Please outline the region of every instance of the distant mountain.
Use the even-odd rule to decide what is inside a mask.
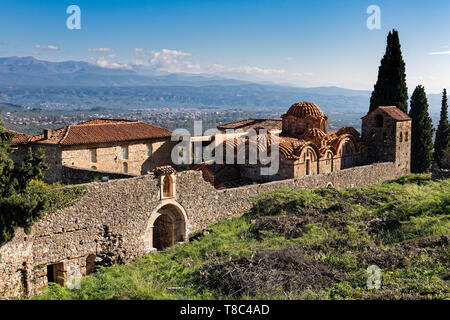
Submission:
[[[319,105],[325,112],[342,113],[347,112],[366,113],[369,105],[370,91],[356,90],[334,87],[303,88],[266,83],[256,83],[224,78],[216,75],[171,74],[152,74],[152,70],[140,67],[133,70],[104,68],[85,62],[76,61],[54,62],[39,60],[32,57],[7,57],[0,59],[0,102],[19,104],[37,108],[87,109],[100,106],[108,108],[121,109],[159,107],[239,108],[248,109],[263,108],[284,110],[294,103],[300,101],[312,101]],[[430,111],[436,113],[440,108],[440,95],[429,95]]]
[[[248,82],[208,76],[183,74],[151,75],[137,67],[136,70],[119,68],[113,69],[100,67],[86,62],[78,61],[54,62],[39,60],[32,57],[6,57],[0,59],[0,86],[19,86],[23,87],[32,86],[89,86],[94,87],[107,86],[162,86],[185,85],[234,85],[248,83]]]

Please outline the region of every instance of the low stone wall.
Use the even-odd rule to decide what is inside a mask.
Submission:
[[[189,223],[191,231],[207,228],[210,225],[219,220],[233,216],[238,216],[243,214],[245,210],[250,209],[252,204],[251,200],[260,194],[271,192],[281,188],[292,188],[296,189],[307,188],[326,187],[331,183],[334,187],[344,189],[359,186],[365,186],[373,184],[381,183],[387,180],[397,178],[408,172],[397,172],[395,163],[379,163],[370,165],[352,168],[325,174],[305,176],[305,177],[251,185],[236,188],[220,190],[216,190],[208,183],[204,181],[201,175],[191,171],[182,172],[177,175],[177,191],[178,201],[185,209],[188,213]]]
[[[72,206],[49,214],[33,226],[31,234],[27,235],[20,229],[13,240],[0,248],[0,297],[18,297],[24,294],[34,294],[47,283],[47,269],[50,264],[63,263],[61,274],[65,277],[75,270],[83,275],[87,273],[89,261],[95,256],[95,263],[101,265],[111,265],[115,263],[127,262],[152,251],[150,235],[154,219],[162,206],[171,205],[182,208],[186,221],[186,234],[205,228],[221,219],[242,215],[245,210],[251,208],[251,199],[260,194],[273,191],[282,187],[303,188],[325,187],[330,183],[339,188],[370,185],[401,176],[404,172],[398,172],[396,163],[382,163],[354,168],[327,174],[307,176],[302,178],[246,186],[233,189],[217,190],[208,182],[204,180],[200,171],[185,171],[176,174],[176,194],[171,199],[161,199],[160,181],[154,174],[127,179],[91,183],[86,185],[88,192]]]
[[[136,175],[116,173],[96,170],[90,169],[67,166],[62,166],[62,184],[78,184],[89,183],[94,181],[99,180],[103,177],[107,177],[111,180],[118,179],[124,179],[134,177],[136,177]]]

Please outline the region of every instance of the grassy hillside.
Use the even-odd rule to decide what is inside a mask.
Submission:
[[[256,199],[253,208],[240,217],[214,225],[208,234],[195,241],[175,246],[161,253],[149,255],[130,264],[99,269],[97,273],[82,280],[81,290],[71,290],[54,285],[46,289],[46,293],[35,298],[42,299],[270,299],[448,299],[450,275],[448,242],[450,231],[450,180],[435,182],[425,175],[411,175],[384,184],[341,191],[333,189],[297,190],[283,189]],[[375,265],[382,269],[381,289],[367,289],[367,267]]]

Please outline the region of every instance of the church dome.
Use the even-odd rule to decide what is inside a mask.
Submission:
[[[299,102],[297,103],[292,105],[286,114],[286,116],[292,115],[298,118],[304,118],[308,117],[321,118],[325,116],[324,114],[319,107],[315,104],[311,102]]]

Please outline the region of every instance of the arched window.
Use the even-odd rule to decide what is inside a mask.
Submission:
[[[340,151],[341,161],[341,169],[345,169],[348,168],[353,167],[354,158],[353,157],[355,152],[355,148],[352,141],[348,140],[343,143],[343,144]]]
[[[333,162],[332,153],[330,152],[327,153],[326,161],[326,165],[330,168],[330,172],[333,172]]]
[[[401,132],[400,131],[399,142],[403,142],[403,133]]]
[[[169,175],[165,175],[163,179],[163,197],[172,197],[173,195],[173,180],[171,176]]]
[[[123,164],[123,173],[128,173],[128,165],[125,161]]]
[[[408,132],[405,132],[405,140],[407,143],[408,139]]]

